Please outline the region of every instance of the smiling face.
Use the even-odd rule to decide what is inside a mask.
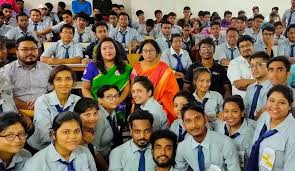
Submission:
[[[270,115],[272,120],[281,121],[288,116],[289,113],[291,109],[291,105],[286,98],[281,92],[276,92],[275,90],[269,97],[267,101],[267,111],[268,111]]]
[[[241,56],[245,57],[243,58],[248,58],[253,54],[254,50],[253,44],[249,41],[242,41],[244,42],[240,42],[239,47],[240,52]]]
[[[94,108],[88,108],[85,112],[80,114],[80,117],[82,122],[82,126],[88,128],[94,129],[99,119],[98,109],[97,111],[97,109],[93,107]]]
[[[131,93],[135,103],[138,104],[143,105],[150,99],[152,94],[151,90],[147,90],[141,83],[137,82],[138,83],[134,83],[132,87]]]
[[[225,122],[231,127],[236,127],[241,124],[241,120],[244,114],[239,107],[237,103],[233,102],[227,102],[226,104],[225,102],[224,109],[223,113]]]
[[[184,113],[183,122],[184,126],[186,130],[191,136],[196,137],[203,137],[206,132],[206,124],[208,120],[207,119],[203,114],[198,112],[194,110],[188,110]]]
[[[177,117],[177,118],[181,118],[181,110],[183,107],[184,106],[189,103],[188,101],[185,97],[181,96],[177,96],[176,98],[175,96],[174,103],[174,111]]]
[[[173,142],[170,140],[165,138],[161,138],[161,139],[156,140],[154,144],[153,151],[153,159],[159,168],[160,167],[167,167],[171,166],[173,155]]]
[[[65,70],[57,73],[53,81],[54,90],[55,90],[57,94],[70,94],[71,91],[73,87],[74,83],[74,79],[70,71]]]
[[[209,73],[207,72],[202,72],[202,74],[201,72],[195,81],[194,79],[195,88],[196,86],[196,91],[200,92],[204,92],[204,93],[208,91],[211,84],[211,77]]]

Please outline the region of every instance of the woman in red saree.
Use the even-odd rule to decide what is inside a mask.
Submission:
[[[152,81],[155,88],[154,94],[154,98],[162,105],[164,110],[167,114],[168,119],[170,124],[176,119],[176,116],[173,109],[173,98],[175,94],[179,91],[179,89],[173,70],[165,63],[160,61],[160,49],[157,43],[153,40],[145,40],[142,44],[140,50],[143,56],[143,60],[133,66],[133,69],[130,77],[132,81],[136,76],[146,76]]]

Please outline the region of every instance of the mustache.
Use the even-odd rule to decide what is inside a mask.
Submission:
[[[157,159],[162,158],[160,157],[170,158],[166,155],[160,155],[162,156],[158,156]]]
[[[139,139],[138,141],[149,141],[147,139],[141,138],[143,139]]]

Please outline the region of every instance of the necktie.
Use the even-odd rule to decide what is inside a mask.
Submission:
[[[236,48],[229,48],[229,49],[231,52],[231,57],[230,55],[232,61],[233,58],[234,60],[234,52]]]
[[[34,23],[34,31],[38,31],[37,30],[38,23]]]
[[[225,124],[224,127],[225,135],[230,137],[230,138],[234,139],[239,136],[240,136],[240,133],[238,132],[232,135],[229,135],[229,132]]]
[[[204,154],[202,148],[203,150],[203,146],[199,145],[197,146],[198,152],[198,156],[197,157],[198,159],[199,171],[205,171],[205,167]]]
[[[290,24],[292,19],[292,14],[293,16],[294,11],[291,11],[291,13],[288,19],[287,28]]]
[[[217,38],[215,41],[215,45],[218,45],[219,41]]]
[[[246,171],[259,171],[258,163],[259,153],[260,143],[265,139],[277,133],[278,131],[276,129],[267,131],[267,125],[266,127],[265,123],[260,133],[259,137],[256,141],[252,148],[252,150],[250,156],[250,157],[246,166]]]
[[[2,162],[0,164],[0,171],[5,171],[5,167],[6,169],[5,165],[5,164],[6,163]]]
[[[271,52],[270,57],[274,57],[274,54],[272,49]],[[267,50],[267,48],[264,49]]]
[[[178,142],[182,142],[184,140],[185,136],[187,133],[187,131],[183,131],[183,129],[181,125],[179,125],[179,131]]]
[[[67,60],[69,57],[69,50],[70,46],[68,47],[67,48],[64,44],[63,46],[65,49],[65,55],[64,55]]]
[[[113,120],[111,116],[107,116],[107,120],[108,120],[111,126],[113,134],[113,141],[114,145],[111,147],[114,148],[122,144],[123,142],[121,138],[121,135],[116,124],[116,121],[114,119]]]
[[[250,119],[254,119],[254,115],[257,105],[258,98],[261,90],[263,86],[258,84],[254,87],[256,87],[256,90],[253,97],[251,106],[249,116]]]
[[[26,32],[27,33],[24,32],[20,32],[25,36],[27,36],[28,33]]]
[[[75,169],[73,163],[74,160],[70,161],[72,162],[62,161],[60,158],[58,161],[63,164],[67,166],[67,171],[75,171]]]
[[[82,33],[78,33],[79,35],[79,43],[83,43],[83,36],[84,32]]]
[[[138,171],[145,171],[145,155],[144,155],[146,150],[147,149],[143,150],[139,150],[140,156],[139,164],[138,169]]]
[[[295,44],[292,44],[291,47],[290,57],[294,57],[294,50]]]
[[[171,46],[171,42],[168,40],[166,40],[166,44],[167,42],[169,49]]]
[[[204,98],[202,102],[202,103],[198,101],[197,100],[197,104],[203,107],[204,110],[205,108],[205,106],[208,100],[208,98]]]
[[[69,106],[65,109],[64,109],[58,105],[55,105],[56,110],[57,108],[58,113],[60,113],[65,112],[69,110],[70,106]]]
[[[177,61],[177,64],[175,70],[178,72],[184,72],[185,70],[182,64],[181,60],[182,54],[178,55],[177,54],[173,54],[173,58],[174,56]]]
[[[120,43],[126,43],[126,33],[128,32],[124,32],[124,33],[121,31],[119,31],[122,36],[122,42]]]

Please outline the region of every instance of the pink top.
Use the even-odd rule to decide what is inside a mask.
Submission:
[[[10,4],[12,7],[13,11],[18,12],[19,12],[19,9],[18,8],[15,0],[0,0],[0,6],[3,4]]]

